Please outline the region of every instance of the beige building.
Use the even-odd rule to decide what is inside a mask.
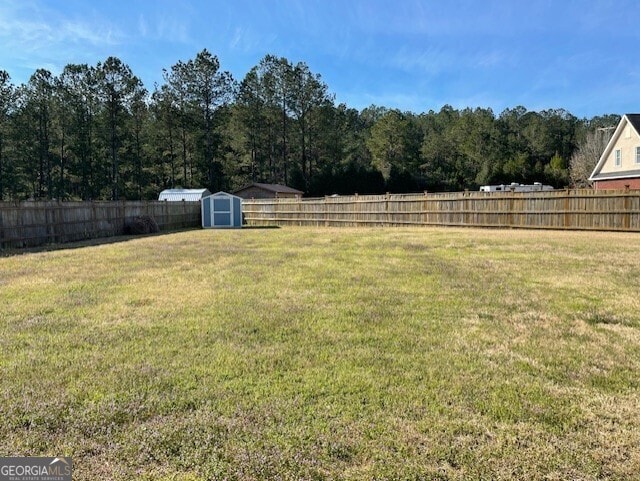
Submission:
[[[256,199],[279,198],[297,198],[302,196],[304,192],[294,189],[290,187],[278,184],[253,183],[234,192],[235,195],[244,199]]]
[[[622,118],[592,173],[589,180],[593,181],[595,189],[640,189],[640,114],[625,114]]]

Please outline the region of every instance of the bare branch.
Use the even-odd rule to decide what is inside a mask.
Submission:
[[[598,129],[587,134],[584,142],[580,144],[570,159],[570,177],[573,187],[578,188],[591,187],[592,183],[588,180],[600,157],[604,151],[612,134],[612,129]]]

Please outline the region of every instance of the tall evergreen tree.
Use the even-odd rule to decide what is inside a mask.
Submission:
[[[222,111],[222,107],[228,105],[235,97],[235,83],[230,73],[225,71],[221,71],[218,58],[210,53],[205,49],[186,64],[188,72],[186,83],[187,93],[190,105],[193,110],[197,134],[196,153],[200,170],[206,177],[202,176],[201,181],[207,183],[210,188],[219,189],[223,187],[220,150],[221,142],[217,129]]]
[[[310,137],[317,136],[313,129],[313,120],[314,114],[320,111],[322,107],[332,102],[328,94],[328,88],[319,75],[312,74],[308,66],[301,61],[291,69],[285,80],[290,82],[290,109],[292,118],[295,123],[298,140],[298,152],[299,157],[298,166],[301,174],[304,190],[308,190],[314,166],[313,158],[309,154]]]
[[[179,183],[184,187],[188,187],[192,185],[193,179],[193,139],[195,131],[194,127],[195,123],[194,114],[190,101],[188,82],[189,84],[190,67],[188,63],[179,61],[170,68],[170,70],[165,70],[163,76],[166,83],[166,90],[163,97],[173,105],[172,113],[175,112],[177,120],[179,150],[181,159],[182,177]]]
[[[103,121],[106,127],[105,132],[105,138],[109,153],[110,167],[111,200],[119,200],[122,187],[122,183],[120,178],[121,148],[125,136],[129,133],[126,129],[127,120],[131,113],[132,104],[133,100],[143,88],[141,81],[134,76],[129,66],[121,62],[118,58],[110,57],[103,63],[99,63],[97,67],[98,91],[104,107],[103,112]]]
[[[8,190],[7,188],[13,177],[12,172],[13,170],[9,163],[7,156],[8,146],[11,137],[10,128],[10,117],[15,107],[15,87],[11,82],[9,74],[5,71],[0,71],[0,201],[4,200]]]
[[[64,95],[67,106],[71,111],[71,118],[67,127],[70,137],[68,153],[68,169],[71,187],[71,195],[85,199],[93,199],[98,197],[100,189],[97,173],[97,129],[97,119],[100,107],[97,86],[97,73],[96,69],[85,64],[75,65],[71,64],[66,66],[60,77],[60,84],[64,91]]]
[[[179,113],[174,94],[168,85],[164,84],[160,88],[156,88],[152,96],[150,108],[152,128],[150,134],[151,145],[149,149],[155,159],[153,167],[153,176],[155,184],[159,190],[176,187],[177,183],[179,167],[178,162],[179,130]]]

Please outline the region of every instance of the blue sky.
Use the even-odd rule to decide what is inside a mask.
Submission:
[[[70,0],[0,0],[0,68],[8,71],[15,84],[26,82],[36,68],[45,68],[57,75],[68,62],[94,65],[112,55],[128,64],[149,90],[162,81],[162,69],[190,59],[205,47],[220,59],[221,66],[239,80],[267,54],[283,56],[294,62],[302,61],[322,77],[337,100],[359,110],[372,104],[416,112],[437,111],[446,103],[456,108],[491,107],[497,115],[504,109],[522,105],[529,110],[564,108],[580,118],[609,113],[640,112],[640,3],[636,0],[425,0],[421,1],[341,0],[243,0],[221,1],[191,0],[110,0],[92,1]]]

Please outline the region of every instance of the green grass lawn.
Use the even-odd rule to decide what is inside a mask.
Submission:
[[[55,251],[0,257],[0,455],[72,455],[75,479],[550,479],[566,480],[633,479],[640,471],[640,238],[637,234],[463,229],[337,229],[287,228],[232,231],[200,230]]]

